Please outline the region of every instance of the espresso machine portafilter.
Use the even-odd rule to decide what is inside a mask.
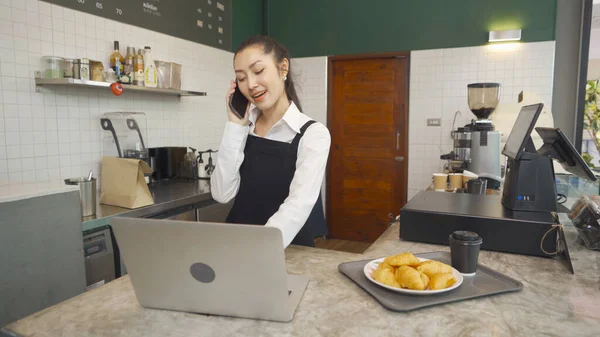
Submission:
[[[453,141],[453,150],[449,153],[440,156],[440,159],[449,161],[444,166],[445,172],[454,173],[460,173],[468,167],[468,165],[471,161],[471,139],[472,135],[470,131],[462,127],[460,127],[452,133]]]

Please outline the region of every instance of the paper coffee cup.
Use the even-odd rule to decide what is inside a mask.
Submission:
[[[450,185],[450,189],[455,190],[463,187],[463,174],[461,173],[452,173],[454,174],[449,174]]]
[[[463,186],[466,186],[466,183],[470,180],[478,178],[478,176],[476,175],[463,174],[462,178],[462,182]]]
[[[433,175],[434,185],[434,189],[437,191],[445,191],[447,186],[447,182],[448,174],[442,173],[434,173]]]
[[[462,274],[466,276],[475,275],[477,269],[478,259],[481,243],[482,245],[482,238],[476,233],[468,231],[456,231],[449,235],[449,239],[451,254],[451,263],[452,267],[458,270]]]

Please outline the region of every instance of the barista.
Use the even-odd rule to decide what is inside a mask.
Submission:
[[[232,112],[227,103],[228,120],[224,132],[215,169],[211,178],[211,192],[214,199],[221,203],[227,203],[235,197],[235,202],[227,218],[230,223],[265,225],[279,228],[282,232],[284,247],[292,243],[314,247],[314,238],[326,234],[327,230],[320,193],[330,146],[330,134],[325,126],[302,113],[291,72],[290,56],[286,48],[272,38],[265,36],[254,36],[243,42],[234,54],[234,68],[239,89],[249,102],[244,118],[240,118]],[[226,99],[228,103],[236,87],[236,83],[232,81]]]

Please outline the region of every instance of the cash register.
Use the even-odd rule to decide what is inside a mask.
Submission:
[[[537,256],[555,256],[559,249],[558,237],[557,196],[553,164],[553,160],[559,162],[565,170],[583,178],[595,181],[595,176],[560,129],[539,127],[534,129],[543,140],[543,145],[536,150],[530,135],[542,110],[543,104],[533,104],[522,108],[508,138],[502,153],[508,158],[507,172],[504,179],[502,195],[488,195],[453,193],[430,191],[421,191],[402,208],[400,214],[400,238],[404,240],[448,245],[449,234],[457,230],[466,230],[476,232],[484,239],[481,249]]]

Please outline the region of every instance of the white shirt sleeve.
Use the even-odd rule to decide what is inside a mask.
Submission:
[[[220,203],[226,203],[233,199],[237,194],[240,186],[240,178],[239,169],[244,159],[244,150],[249,130],[249,126],[245,126],[228,121],[225,128],[222,140],[217,157],[215,168],[211,176],[211,192],[213,199]]]
[[[323,125],[319,123],[315,123],[308,128],[299,143],[295,174],[290,185],[289,195],[285,200],[276,213],[267,221],[266,226],[278,227],[281,230],[283,237],[284,248],[288,246],[306,222],[318,198],[322,184],[330,148],[331,139],[328,129]]]

